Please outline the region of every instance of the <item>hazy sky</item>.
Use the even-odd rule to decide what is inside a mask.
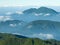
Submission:
[[[0,6],[60,6],[60,0],[0,0]]]

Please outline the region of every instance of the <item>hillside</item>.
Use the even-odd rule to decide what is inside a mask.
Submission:
[[[21,38],[21,37],[20,38],[15,35],[12,34],[7,34],[7,33],[0,33],[0,45],[60,45],[60,42],[55,40],[42,40],[37,38],[27,38],[25,37],[25,38],[23,38],[24,36]],[[21,36],[21,35],[20,36]]]
[[[38,37],[41,38],[40,35],[42,34],[42,39],[46,39],[47,38],[43,35],[47,34],[51,34],[52,36],[53,37],[58,40],[60,40],[60,35],[59,37],[60,31],[60,22],[53,21],[45,20],[35,20],[37,21],[33,21],[27,24],[24,29],[27,30],[25,32],[31,35],[34,35],[34,37]],[[29,36],[29,35],[28,34],[28,36]],[[38,35],[39,36],[37,36],[37,35]],[[49,36],[48,35],[48,37],[49,37]]]

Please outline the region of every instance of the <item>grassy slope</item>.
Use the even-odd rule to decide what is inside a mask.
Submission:
[[[36,38],[19,38],[14,35],[10,34],[7,34],[3,33],[5,34],[0,33],[0,45],[60,45],[60,42],[55,40],[43,40]]]

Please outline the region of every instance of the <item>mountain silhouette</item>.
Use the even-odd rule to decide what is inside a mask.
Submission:
[[[55,14],[59,13],[54,10],[46,7],[41,7],[37,9],[35,8],[28,9],[22,12],[27,14],[31,13],[50,13]]]

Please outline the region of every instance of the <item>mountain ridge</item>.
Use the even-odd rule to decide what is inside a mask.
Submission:
[[[58,12],[50,8],[45,7],[41,7],[37,9],[35,8],[31,8],[24,11],[22,12],[24,13],[28,13],[26,14],[33,13],[50,13],[57,14]]]
[[[0,33],[0,38],[1,36],[0,41],[0,45],[49,45],[47,44],[52,45],[60,45],[60,41],[54,40],[43,40],[36,38],[22,38],[24,37],[20,38],[16,37],[14,34],[2,33]]]

